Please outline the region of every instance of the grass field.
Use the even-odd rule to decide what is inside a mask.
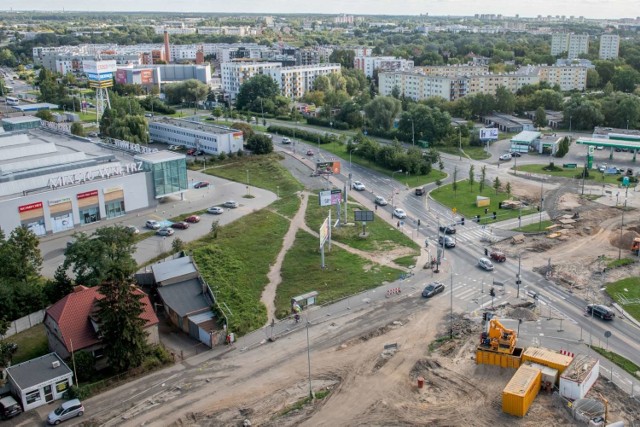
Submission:
[[[537,222],[513,229],[513,231],[516,231],[526,233],[530,233],[542,231],[545,231],[545,228],[550,226],[553,225],[553,222],[549,220],[545,220],[541,222],[542,223]]]
[[[482,160],[487,159],[491,157],[484,149],[483,147],[475,146],[467,146],[463,147],[463,151],[473,160]],[[450,147],[452,146],[441,147],[437,146],[436,149],[442,152],[455,155],[459,155],[460,153],[458,147]]]
[[[375,264],[358,256],[341,249],[334,245],[329,252],[325,248],[325,269],[321,268],[320,252],[318,239],[304,231],[300,230],[296,236],[296,241],[285,257],[281,271],[283,281],[278,288],[276,296],[276,313],[279,318],[287,316],[290,312],[290,301],[292,297],[311,291],[318,291],[317,304],[322,304],[342,298],[380,285],[385,281],[391,281],[397,279],[402,271]]]
[[[415,252],[415,256],[419,256],[419,248],[416,243],[380,218],[376,216],[374,221],[367,223],[366,229],[369,234],[368,238],[364,239],[359,236],[362,230],[361,223],[358,223],[354,226],[341,227],[332,229],[332,239],[357,249],[365,251],[382,251],[394,249],[399,246],[412,248]],[[317,192],[309,201],[305,215],[305,222],[312,230],[318,230],[324,220],[328,215],[328,207],[320,207],[317,201]],[[348,217],[350,222],[354,221],[355,210],[367,210],[357,203],[351,201],[348,208],[349,213]],[[332,216],[332,221],[335,221],[335,207],[333,207]]]
[[[633,375],[637,375],[637,372],[640,371],[640,367],[631,361],[615,353],[609,351],[600,347],[592,346],[593,351],[594,350],[607,359],[613,362],[619,367],[623,369],[628,373]]]
[[[640,277],[629,277],[606,285],[606,293],[614,300],[623,307],[624,310],[636,319],[640,321],[640,305],[636,301],[640,301]]]
[[[44,324],[39,324],[26,330],[7,338],[5,341],[15,343],[18,345],[18,350],[14,355],[12,361],[13,364],[17,364],[49,353],[47,336],[46,335]]]
[[[470,222],[475,215],[480,215],[481,219],[481,224],[491,223],[512,218],[517,218],[520,212],[524,215],[537,211],[533,208],[523,209],[521,210],[499,209],[499,203],[508,199],[508,195],[503,191],[497,193],[490,185],[486,185],[481,193],[477,182],[473,185],[473,191],[471,191],[468,180],[458,181],[458,187],[457,192],[453,192],[453,184],[447,184],[431,192],[430,195],[437,201],[450,208],[456,208],[457,214],[464,217]],[[485,214],[485,207],[476,207],[476,195],[490,197],[490,204],[488,207],[488,214]],[[496,212],[497,219],[492,219],[492,212]],[[507,184],[503,182],[503,187]]]
[[[242,183],[246,183],[247,177],[247,171],[249,171],[249,182],[253,186],[269,190],[279,195],[279,199],[270,206],[283,215],[290,218],[297,212],[300,201],[297,193],[303,189],[302,185],[292,177],[290,173],[278,163],[281,155],[273,153],[267,156],[258,156],[238,157],[221,162],[213,163],[211,168],[206,168],[205,173]]]
[[[558,171],[547,171],[543,169],[549,165],[547,164],[533,164],[521,165],[516,168],[517,172],[527,172],[566,178],[577,179],[576,175],[580,174],[582,170],[580,167],[574,169],[572,168],[561,168],[562,162],[560,161],[555,165],[562,169]],[[598,183],[615,184],[620,184],[620,181],[616,180],[622,175],[605,175],[595,170],[591,170],[589,176],[586,180],[587,183],[592,184],[598,182]]]

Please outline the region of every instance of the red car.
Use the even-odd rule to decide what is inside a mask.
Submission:
[[[194,188],[198,189],[201,188],[205,188],[209,186],[210,184],[208,183],[210,182],[202,181],[194,184]]]
[[[188,223],[184,221],[180,221],[172,224],[171,227],[177,229],[185,229],[189,228],[189,223]]]
[[[191,149],[187,150],[186,154],[189,155],[194,155],[194,153],[198,150],[194,149]]]
[[[200,217],[197,215],[192,215],[184,219],[184,222],[191,223],[197,223],[200,221]]]
[[[308,156],[313,156],[314,154],[312,150],[308,150],[306,154]]]

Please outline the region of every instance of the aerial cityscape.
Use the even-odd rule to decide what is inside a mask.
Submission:
[[[640,167],[640,15],[633,1],[506,2],[436,1],[261,2],[246,0],[228,4],[154,1],[95,3],[6,0],[0,7],[0,272],[0,419],[3,425],[196,426],[521,426],[640,426]]]

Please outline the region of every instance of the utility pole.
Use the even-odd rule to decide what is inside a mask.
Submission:
[[[307,343],[308,363],[308,367],[309,389],[309,396],[313,401],[313,395],[311,379],[311,372],[310,355],[310,351],[309,330],[309,325],[310,323],[308,318],[309,314],[307,311],[306,333]]]
[[[450,284],[451,288],[450,297],[450,338],[453,339],[453,313],[452,309],[453,305],[453,269],[451,264],[450,267]],[[443,237],[443,241],[444,243],[444,239]]]
[[[622,236],[624,221],[624,215],[626,208],[627,203],[627,199],[625,199],[625,202],[622,211],[622,215],[620,229],[620,238],[618,260],[622,259],[621,258],[621,250],[622,240]]]
[[[544,201],[543,194],[543,186],[544,182],[542,180],[541,185],[540,201],[539,212],[539,231],[541,230],[541,226],[543,207],[543,199]]]
[[[518,272],[516,276],[517,292],[517,298],[519,298],[520,287],[521,281],[521,252],[518,257]]]

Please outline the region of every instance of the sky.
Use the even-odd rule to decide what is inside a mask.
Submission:
[[[277,14],[290,13],[308,13],[368,15],[386,14],[391,15],[411,15],[428,14],[432,16],[454,15],[463,16],[471,16],[475,14],[501,14],[507,16],[535,17],[539,15],[548,15],[583,16],[587,18],[634,18],[640,15],[640,2],[636,0],[532,0],[528,1],[510,0],[326,0],[319,1],[299,0],[236,0],[232,1],[212,0],[192,0],[186,1],[164,0],[99,0],[93,1],[81,0],[1,0],[0,5],[1,10],[78,11],[118,11],[181,12],[242,13]]]

